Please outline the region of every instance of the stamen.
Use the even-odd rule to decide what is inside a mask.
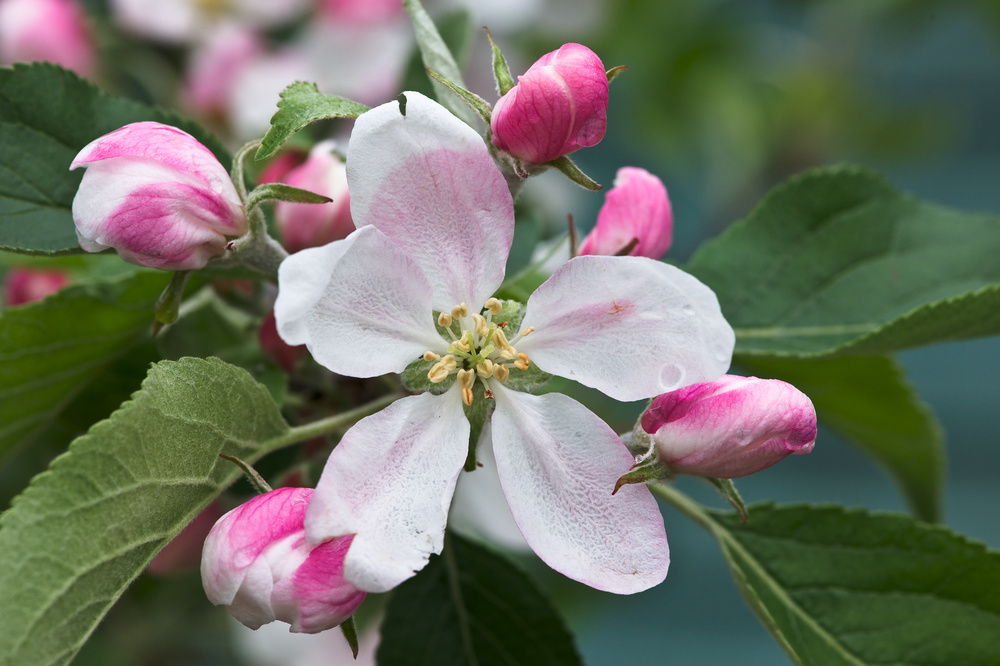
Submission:
[[[514,351],[511,345],[508,341],[505,334],[502,330],[498,329],[492,334],[492,341],[495,346],[503,352]],[[514,358],[511,356],[507,358]]]
[[[474,397],[473,391],[469,388],[462,388],[462,395],[463,403],[467,406],[472,406]]]
[[[534,326],[528,326],[520,330],[516,338],[510,342],[511,345],[515,345],[523,338],[534,332],[536,330]]]
[[[474,313],[472,317],[475,323],[474,331],[477,335],[484,336],[489,332],[489,327],[484,317],[478,313]]]
[[[494,399],[494,394],[490,389],[486,389],[484,395],[485,398],[490,400]]]
[[[476,371],[480,377],[487,378],[493,376],[495,366],[491,360],[486,359],[476,367]]]
[[[423,360],[428,362],[433,361],[438,361],[441,357],[437,354],[431,351],[426,351],[423,356]]]
[[[529,359],[527,355],[523,353],[518,353],[518,360],[514,364],[515,367],[523,371],[528,369],[530,365]]]
[[[502,383],[506,383],[509,376],[509,367],[505,364],[494,364],[492,368],[492,373],[493,377]]]
[[[490,314],[493,315],[499,314],[502,308],[502,301],[492,297],[485,302],[484,309],[489,310]]]
[[[428,379],[433,383],[439,383],[445,380],[451,373],[446,360],[442,360],[435,364],[428,373]],[[445,357],[449,359],[454,357]]]
[[[475,374],[472,370],[466,369],[458,370],[457,377],[458,381],[462,388],[470,388],[474,385],[475,379]]]
[[[452,308],[451,313],[452,317],[459,319],[467,317],[469,313],[467,304],[463,302],[456,306]]]
[[[452,316],[448,313],[444,312],[440,313],[437,321],[438,325],[446,329],[450,328],[453,322]]]

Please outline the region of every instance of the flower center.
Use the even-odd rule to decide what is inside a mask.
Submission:
[[[508,322],[493,322],[491,318],[501,312],[502,302],[495,298],[489,298],[479,313],[470,313],[465,302],[453,307],[450,313],[442,312],[438,318],[438,325],[444,329],[450,337],[450,343],[444,358],[430,350],[423,355],[424,361],[437,361],[428,373],[428,379],[434,383],[442,382],[452,374],[457,374],[457,380],[461,386],[464,405],[471,405],[474,397],[472,389],[477,378],[483,383],[485,398],[490,399],[494,397],[487,380],[493,379],[506,384],[512,365],[516,370],[526,371],[530,365],[528,355],[518,352],[513,345],[535,330],[533,326],[523,327],[514,340],[508,341],[504,329]],[[460,335],[454,333],[452,326],[455,321],[459,322]]]

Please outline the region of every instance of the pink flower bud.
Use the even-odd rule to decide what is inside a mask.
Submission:
[[[672,240],[672,210],[666,189],[660,179],[641,168],[623,167],[617,172],[613,187],[607,194],[595,227],[582,242],[579,255],[616,255],[634,240],[639,241],[628,254],[632,256],[643,256],[655,259],[661,259],[670,247]]]
[[[187,133],[173,127],[153,122],[141,122],[127,125],[90,143],[77,155],[70,168],[88,167],[72,205],[79,245],[88,252],[98,252],[113,246],[124,260],[134,264],[166,270],[192,270],[204,267],[210,258],[224,255],[228,241],[245,233],[248,227],[241,200],[226,170],[208,149]]]
[[[734,478],[754,473],[770,466],[791,454],[805,454],[812,450],[816,437],[816,413],[809,398],[793,386],[781,381],[726,375],[715,381],[697,384],[657,396],[641,419],[642,429],[653,437],[660,461],[678,473],[717,478]]]
[[[202,581],[207,596],[215,605],[226,605],[230,613],[249,628],[256,629],[275,620],[287,622],[292,632],[316,633],[336,626],[352,615],[366,596],[343,578],[343,562],[354,535],[338,537],[314,546],[305,540],[303,521],[313,490],[308,488],[280,488],[254,498],[223,516],[212,529],[205,542],[201,567]]]
[[[4,284],[4,300],[7,306],[16,306],[40,300],[46,296],[57,291],[69,283],[69,277],[61,271],[49,270],[40,270],[19,267],[10,269],[7,273]]]
[[[603,64],[594,52],[581,44],[570,43],[540,58],[518,79],[519,83],[497,101],[491,118],[492,144],[529,164],[538,164],[550,161],[584,147],[596,145],[605,135],[609,85]]]
[[[0,0],[0,64],[19,62],[44,61],[58,64],[83,76],[91,75],[95,66],[95,49],[81,8],[72,0]]]
[[[291,254],[310,247],[316,247],[344,238],[356,229],[351,216],[345,163],[331,151],[334,145],[332,141],[324,141],[315,146],[304,163],[290,170],[282,179],[285,184],[330,197],[332,202],[320,204],[304,204],[279,201],[275,206],[275,220],[278,232],[284,246]]]

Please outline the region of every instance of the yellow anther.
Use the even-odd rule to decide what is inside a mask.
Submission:
[[[487,310],[493,315],[499,314],[502,308],[502,301],[492,297],[486,301],[483,308]]]
[[[528,356],[523,353],[518,353],[518,360],[514,362],[515,367],[521,370],[526,370],[530,367],[530,362]]]
[[[501,350],[499,354],[502,359],[506,360],[510,360],[514,359],[517,355],[516,350],[508,345],[508,347]]]
[[[471,351],[472,346],[470,338],[471,338],[471,334],[466,331],[459,340],[452,343],[451,348],[459,352],[467,353]]]
[[[521,337],[525,337],[536,330],[534,326],[529,326],[519,331],[519,336]]]
[[[473,391],[469,388],[462,388],[462,395],[463,403],[468,406],[472,406],[474,396]]]
[[[476,372],[482,377],[486,379],[490,378],[493,374],[494,365],[492,361],[488,359],[486,359],[476,367]]]
[[[474,371],[467,369],[458,370],[457,377],[460,386],[464,389],[471,389],[475,381],[475,375]]]
[[[472,317],[475,323],[474,330],[477,335],[485,335],[489,332],[489,328],[484,317],[478,313],[474,313]]]
[[[423,356],[423,360],[428,362],[433,361],[437,361],[441,359],[440,355],[430,351],[426,351]]]
[[[445,380],[449,376],[450,372],[445,361],[440,361],[432,367],[428,373],[428,379],[433,383],[439,383]]]
[[[463,302],[456,306],[452,308],[451,313],[452,317],[459,319],[468,316],[469,313],[467,304]]]
[[[454,356],[449,354],[442,359],[441,363],[445,364],[445,366],[449,372],[449,373],[455,370],[457,366],[457,362]]]
[[[493,344],[499,349],[503,351],[513,350],[503,331],[498,329],[493,332],[492,339]],[[512,358],[512,356],[507,358]]]
[[[509,367],[505,364],[494,364],[492,370],[493,377],[502,383],[506,382],[509,376]]]
[[[452,324],[453,320],[452,315],[448,313],[443,312],[440,313],[437,321],[438,325],[444,328],[449,328]]]

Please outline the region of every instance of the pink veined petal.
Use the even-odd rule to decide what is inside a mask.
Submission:
[[[355,534],[344,564],[344,577],[359,589],[371,592],[384,592],[403,582],[425,566],[430,555],[441,552],[448,509],[457,479],[467,455],[470,427],[462,407],[458,383],[444,395],[423,394],[404,398],[351,427],[329,457],[305,517],[306,537],[313,543],[348,534]]]
[[[433,307],[445,312],[461,301],[476,309],[500,286],[513,236],[514,220],[512,200],[504,180],[479,134],[448,111],[419,93],[406,92],[406,116],[402,115],[399,102],[393,101],[360,115],[352,133],[347,162],[352,217],[358,228],[373,224],[405,250],[421,267],[433,287]]]
[[[191,135],[175,127],[151,121],[145,121],[130,124],[93,141],[80,151],[70,166],[70,170],[99,161],[122,157],[154,160],[159,163],[172,167],[182,173],[190,174],[212,189],[238,205],[240,200],[228,173],[211,151]]]
[[[369,377],[402,370],[427,350],[443,351],[446,344],[434,328],[429,285],[419,266],[374,226],[354,231],[347,239],[290,255],[279,267],[279,292],[274,308],[280,336],[290,345],[305,344],[318,362],[338,374],[357,377]]]
[[[672,266],[643,257],[578,256],[562,266],[529,297],[522,326],[536,326],[536,331],[515,345],[543,370],[580,382],[623,402],[643,399],[693,383],[714,380],[728,370],[735,341],[735,333],[723,317],[714,292],[692,276]]]
[[[665,255],[672,242],[672,209],[666,189],[661,180],[642,168],[624,167],[618,170],[613,187],[606,195],[604,204],[599,213],[596,225],[580,246],[579,255],[616,255],[634,239],[639,241],[628,254],[632,256],[644,256],[658,260]]]
[[[632,466],[635,460],[618,437],[600,418],[569,397],[555,393],[537,396],[515,392],[493,383],[497,406],[493,418],[494,453],[501,483],[516,522],[529,545],[545,563],[566,576],[600,590],[622,594],[637,593],[663,582],[669,565],[669,553],[662,517],[654,499],[645,486],[631,485],[612,495],[616,480]]]

